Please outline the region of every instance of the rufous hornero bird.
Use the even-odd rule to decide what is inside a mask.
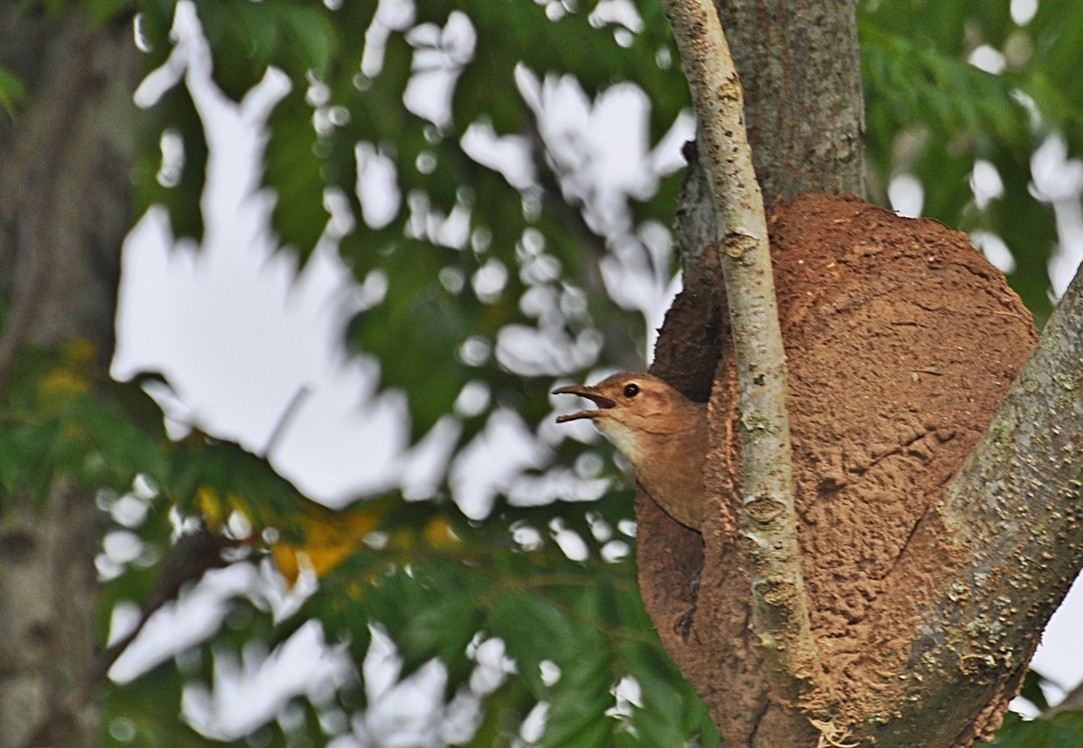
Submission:
[[[554,390],[552,394],[572,394],[591,400],[597,408],[559,416],[557,423],[589,418],[596,427],[631,463],[637,483],[669,516],[684,525],[698,531],[702,523],[705,499],[703,470],[707,446],[707,420],[706,405],[692,401],[657,377],[643,373],[617,373],[592,386],[565,386]]]

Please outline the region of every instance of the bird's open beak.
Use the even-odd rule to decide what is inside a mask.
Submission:
[[[563,415],[556,417],[557,424],[584,418],[593,419],[602,410],[616,407],[615,401],[598,393],[595,388],[588,386],[579,386],[574,385],[557,388],[551,394],[573,394],[591,400],[597,407],[597,409],[591,409]]]

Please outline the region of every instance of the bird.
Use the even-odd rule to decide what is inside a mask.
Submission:
[[[704,516],[705,492],[703,471],[708,443],[706,404],[694,402],[662,380],[650,374],[625,372],[612,375],[593,386],[570,385],[554,389],[552,394],[573,394],[592,401],[596,407],[558,416],[557,424],[587,418],[630,462],[638,485],[674,520],[699,532]]]

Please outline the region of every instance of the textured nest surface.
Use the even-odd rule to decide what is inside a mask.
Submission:
[[[812,625],[833,681],[845,683],[855,713],[867,711],[894,673],[869,672],[875,665],[862,653],[870,641],[888,649],[895,640],[905,663],[911,622],[885,618],[881,602],[915,588],[897,589],[892,574],[918,522],[979,439],[1037,339],[1031,316],[997,271],[968,242],[965,235],[928,220],[905,219],[856,199],[813,195],[775,206],[768,217],[781,324],[790,370],[789,409],[794,449],[796,496],[803,569],[812,609]],[[740,463],[736,410],[736,374],[715,250],[708,248],[685,278],[685,288],[665,318],[652,371],[700,402],[710,400],[711,451],[705,480],[713,502],[702,538],[669,519],[641,492],[638,499],[640,575],[645,603],[667,648],[722,723],[728,744],[760,743],[778,716],[768,704],[761,660],[747,637],[749,583],[734,538]],[[923,564],[934,575],[940,563]]]

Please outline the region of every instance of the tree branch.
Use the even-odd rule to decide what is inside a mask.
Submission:
[[[888,743],[902,735],[902,745],[917,734],[935,743],[929,727],[935,723],[944,739],[981,737],[991,734],[1015,692],[1043,629],[1083,565],[1083,395],[1083,335],[1079,334],[1083,311],[1083,267],[1046,323],[1039,344],[1024,366],[981,441],[945,489],[940,500],[919,527],[911,544],[936,547],[943,564],[952,563],[956,571],[924,600],[898,600],[920,633],[911,650],[927,652],[906,673],[911,690],[898,701],[904,706],[899,717],[877,735]],[[920,574],[920,560],[910,559],[910,573]],[[899,585],[914,584],[902,578]]]
[[[723,272],[739,377],[743,492],[739,529],[751,576],[752,610],[751,630],[761,647],[776,698],[792,705],[805,701],[822,677],[822,666],[810,626],[808,602],[803,583],[796,533],[789,426],[786,407],[787,370],[777,313],[763,201],[753,167],[743,119],[743,94],[715,7],[710,0],[662,0],[672,26],[697,114],[700,164],[707,175],[721,236],[717,240]]]
[[[749,94],[744,109],[755,169],[766,204],[808,193],[865,195],[864,140],[862,83],[855,0],[715,0],[744,90]]]

